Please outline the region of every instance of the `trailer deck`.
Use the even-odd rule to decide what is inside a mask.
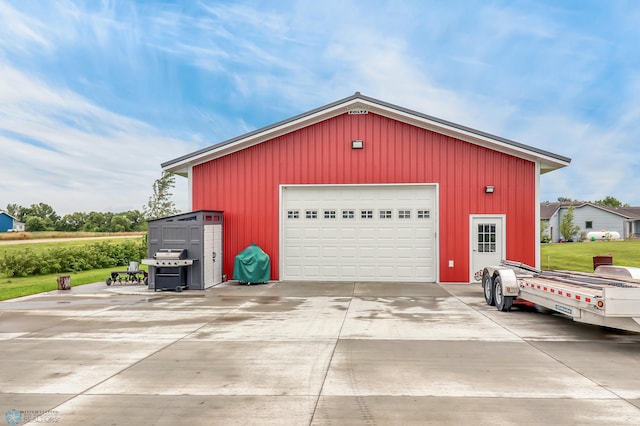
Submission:
[[[489,266],[483,269],[482,284],[486,302],[505,312],[510,310],[514,301],[523,300],[538,306],[570,317],[576,321],[636,332],[640,332],[640,269],[607,265],[599,266],[593,274],[574,271],[540,271],[525,265],[504,260],[500,266]]]

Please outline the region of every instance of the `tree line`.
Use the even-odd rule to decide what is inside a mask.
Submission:
[[[15,204],[7,204],[6,212],[17,220],[24,223],[26,231],[35,232],[39,231],[92,232],[133,232],[146,230],[146,220],[143,213],[138,210],[133,210],[119,213],[103,212],[76,212],[62,216],[58,215],[50,205],[43,203],[39,203],[26,207]]]
[[[118,213],[106,212],[76,212],[62,216],[58,215],[50,205],[41,202],[27,207],[16,204],[8,204],[5,211],[17,220],[25,224],[25,230],[30,232],[41,231],[88,232],[133,232],[146,230],[148,220],[169,216],[179,212],[172,200],[171,190],[175,184],[175,175],[164,171],[161,177],[155,181],[152,188],[153,192],[143,210],[132,210]]]
[[[607,196],[603,199],[594,201],[593,204],[597,204],[599,205],[617,208],[618,207],[630,207],[629,203],[624,203],[612,196]],[[568,197],[558,197],[557,202],[578,203],[582,201],[572,199]]]

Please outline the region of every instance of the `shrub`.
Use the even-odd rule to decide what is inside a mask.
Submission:
[[[580,228],[579,226],[573,224],[574,216],[574,206],[570,205],[567,210],[562,216],[559,228],[564,241],[569,242],[573,240],[579,232]]]
[[[82,247],[53,248],[35,254],[32,248],[5,253],[0,262],[0,271],[10,277],[20,277],[58,273],[76,272],[85,270],[98,269],[125,265],[131,260],[137,261],[147,255],[147,249],[145,241],[125,241],[120,243],[102,242],[87,245]]]

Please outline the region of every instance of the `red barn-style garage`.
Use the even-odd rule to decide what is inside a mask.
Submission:
[[[163,169],[189,178],[190,202],[193,210],[224,211],[224,273],[232,276],[234,256],[253,242],[271,256],[271,279],[286,281],[470,282],[476,270],[505,258],[539,266],[539,195],[540,175],[568,165],[569,158],[459,125],[362,95],[357,94],[283,121],[164,163]]]

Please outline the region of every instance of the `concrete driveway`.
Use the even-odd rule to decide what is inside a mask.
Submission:
[[[243,287],[232,282],[206,291],[151,292],[142,287],[93,284],[0,303],[0,416],[0,424],[53,423],[64,425],[439,425],[579,425],[640,425],[640,335],[616,332],[574,323],[563,318],[520,309],[506,314],[485,305],[479,285],[352,283],[273,283]]]

